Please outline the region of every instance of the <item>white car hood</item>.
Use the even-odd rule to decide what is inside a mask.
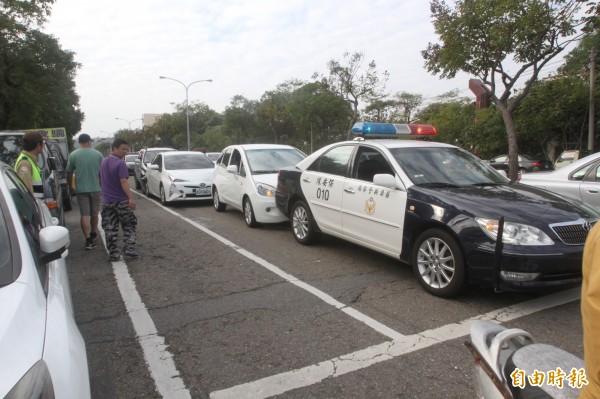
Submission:
[[[278,173],[273,173],[271,174],[261,174],[253,175],[252,178],[253,179],[255,183],[261,183],[269,185],[273,187],[277,186]]]
[[[211,184],[214,169],[197,169],[175,170],[169,170],[167,173],[176,178],[191,182],[203,182],[209,185]]]

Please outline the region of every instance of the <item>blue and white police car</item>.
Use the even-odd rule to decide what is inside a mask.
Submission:
[[[581,282],[581,267],[583,247],[589,229],[600,217],[599,212],[584,204],[529,186],[513,183],[471,153],[452,145],[423,140],[379,139],[383,137],[429,137],[437,133],[432,125],[364,123],[356,123],[351,131],[363,137],[329,145],[317,151],[293,167],[283,169],[279,172],[276,199],[277,207],[290,218],[294,237],[300,244],[311,244],[323,232],[396,258],[412,266],[415,275],[425,290],[437,296],[448,297],[455,295],[468,283],[493,287],[497,290],[522,289],[575,285]],[[380,138],[375,140],[363,140],[369,137]]]

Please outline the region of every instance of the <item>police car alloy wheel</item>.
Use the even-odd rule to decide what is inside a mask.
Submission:
[[[253,210],[251,202],[249,198],[245,198],[243,204],[243,210],[245,221],[249,228],[250,227],[255,227],[259,224],[256,221]]]
[[[307,245],[316,241],[319,235],[314,228],[315,222],[306,203],[303,201],[297,201],[293,206],[291,214],[292,216],[291,221],[294,238],[301,244]]]
[[[221,202],[220,201],[218,190],[215,188],[214,187],[213,194],[213,201],[214,207],[216,211],[221,212],[225,211],[227,205]]]
[[[462,289],[466,280],[464,259],[460,248],[453,237],[446,232],[440,229],[428,229],[417,238],[413,251],[412,264],[413,270],[418,280],[425,290],[437,296],[444,297],[449,297],[454,295]]]

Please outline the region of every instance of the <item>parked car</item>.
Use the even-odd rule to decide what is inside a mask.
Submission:
[[[171,151],[176,151],[175,149],[166,147],[162,148],[155,147],[157,148],[147,148],[140,150],[139,155],[139,159],[135,161],[134,173],[135,189],[141,189],[146,194],[148,194],[146,187],[146,174],[147,168],[157,154],[164,152]]]
[[[65,222],[64,215],[64,209],[62,194],[63,190],[61,186],[60,176],[57,171],[56,162],[47,143],[44,141],[44,150],[38,157],[38,164],[42,170],[42,174],[44,193],[44,201],[46,205],[50,210],[52,216],[57,218],[60,225],[64,226]],[[22,149],[22,139],[25,134],[25,131],[0,131],[0,161],[14,167],[16,161]]]
[[[2,309],[0,313],[0,351],[2,358],[0,365],[0,398],[90,398],[89,376],[85,344],[75,321],[67,268],[65,260],[70,240],[68,229],[52,224],[55,220],[42,202],[34,198],[9,165],[0,162],[0,301]]]
[[[527,172],[546,170],[553,170],[554,167],[551,161],[547,160],[538,160],[528,155],[518,154],[518,167],[519,165],[518,173],[521,174]],[[507,174],[509,169],[508,162],[508,155],[499,155],[487,161],[492,167],[498,170],[504,170]]]
[[[127,165],[129,176],[134,176],[135,174],[134,169],[135,171],[135,166],[136,160],[137,160],[141,159],[138,153],[133,153],[135,154],[127,154],[125,157],[125,161]]]
[[[147,194],[158,197],[163,205],[176,201],[212,199],[211,182],[215,164],[203,153],[191,151],[168,151],[156,155],[146,171],[147,185]]]
[[[294,165],[306,157],[304,153],[294,147],[286,145],[264,144],[250,144],[246,145],[233,145],[226,148],[221,154],[216,164],[212,182],[213,201],[216,211],[221,212],[225,210],[227,205],[243,212],[246,224],[250,227],[254,227],[261,223],[279,223],[287,220],[286,216],[276,208],[274,195],[277,182],[277,174],[281,168]]]
[[[554,164],[555,169],[557,169],[567,165],[575,161],[585,157],[591,154],[591,151],[585,150],[565,150],[561,154],[556,160]]]
[[[589,229],[600,217],[600,213],[592,208],[550,192],[526,185],[510,183],[507,178],[472,154],[456,146],[428,141],[402,140],[356,140],[332,144],[317,151],[293,167],[282,169],[279,174],[276,196],[278,210],[291,219],[293,236],[299,243],[307,245],[315,241],[321,233],[329,234],[398,259],[412,266],[415,276],[426,291],[441,297],[450,297],[460,292],[467,282],[483,286],[516,290],[575,285],[582,281],[581,268],[583,248]],[[392,129],[414,135],[429,129],[418,125],[402,125],[363,123],[353,129],[368,136]],[[500,233],[503,241],[496,242]]]
[[[48,146],[52,156],[54,157],[56,169],[55,172],[61,188],[62,203],[64,208],[64,211],[68,211],[72,210],[72,193],[69,185],[67,179],[67,173],[66,171],[67,161],[64,157],[61,149],[58,143],[48,142]]]
[[[600,153],[595,153],[551,172],[540,172],[528,174],[521,176],[521,183],[545,189],[567,197],[575,199],[591,206],[600,211]]]

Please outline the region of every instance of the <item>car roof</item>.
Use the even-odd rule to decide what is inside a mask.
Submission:
[[[187,155],[202,156],[207,157],[204,153],[196,151],[169,151],[171,152],[166,152],[161,155],[164,157],[174,157],[183,155]]]
[[[235,148],[233,147],[241,148],[245,150],[260,149],[296,149],[296,148],[290,145],[276,144],[237,144],[239,145],[234,145],[227,147],[230,148]]]

